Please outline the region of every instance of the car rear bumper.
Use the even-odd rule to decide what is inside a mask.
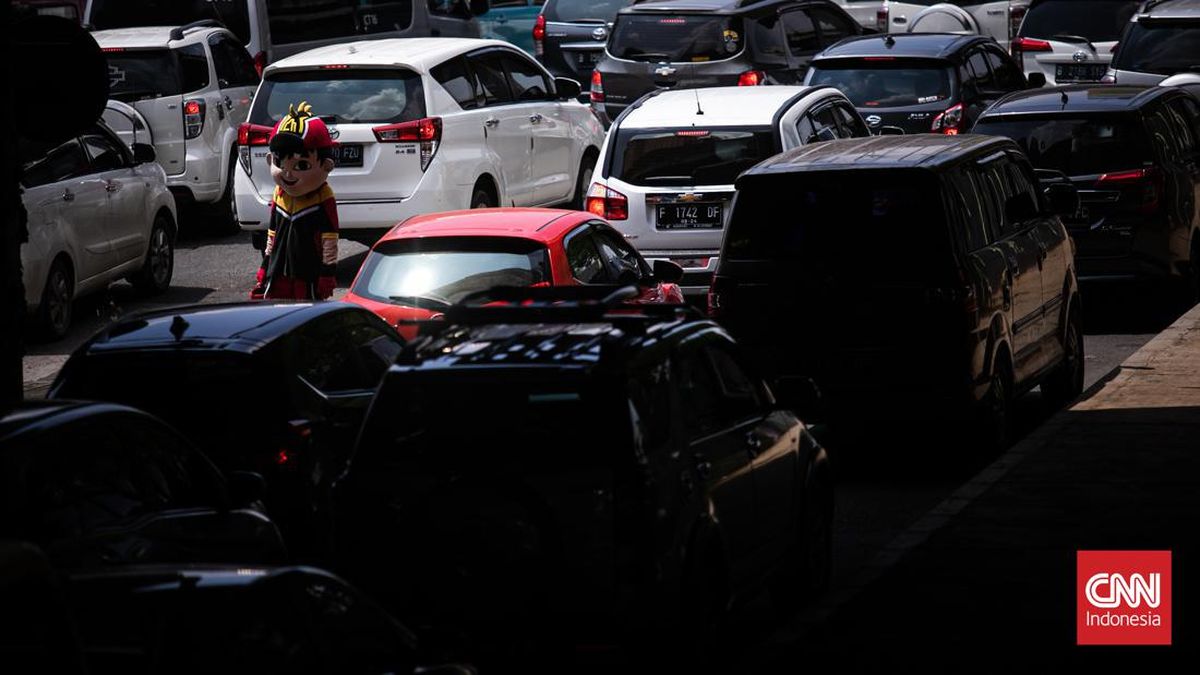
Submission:
[[[177,195],[184,194],[183,199],[196,202],[211,203],[220,199],[222,194],[221,174],[222,166],[221,157],[210,152],[202,153],[188,152],[186,156],[185,172],[173,175],[167,174],[166,179],[168,188]]]

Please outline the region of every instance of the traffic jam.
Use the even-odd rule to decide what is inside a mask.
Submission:
[[[1133,289],[1181,313],[1200,301],[1200,0],[960,0],[946,3],[867,0],[20,0],[22,10],[82,24],[107,61],[108,104],[89,129],[62,142],[18,141],[29,240],[21,248],[28,331],[40,345],[70,344],[44,396],[0,417],[0,559],[25,570],[20,593],[52,627],[0,639],[44,651],[41,672],[265,673],[744,672],[744,653],[846,582],[840,465],[904,451],[910,461],[980,469],[1023,436],[1085,391],[1085,332],[1106,310],[1095,289]],[[128,281],[132,298],[173,298],[189,254],[209,241],[238,242],[208,271],[237,280],[237,300],[157,304],[92,325],[78,307]],[[348,244],[362,260],[345,269]]]

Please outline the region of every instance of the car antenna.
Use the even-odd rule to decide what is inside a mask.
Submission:
[[[697,106],[696,115],[703,115],[705,114],[701,106],[699,95],[699,87],[694,87],[693,89]],[[693,82],[695,79],[695,64],[692,62],[690,70],[692,70],[692,76]]]
[[[172,321],[169,330],[177,342],[182,340],[185,333],[190,326],[190,324],[180,315],[176,315]]]

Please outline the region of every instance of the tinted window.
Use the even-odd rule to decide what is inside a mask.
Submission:
[[[1025,88],[1025,81],[1022,73],[1015,63],[1009,57],[998,50],[988,49],[986,55],[994,75],[996,87],[1003,91],[1019,90]]]
[[[618,58],[643,61],[700,62],[727,59],[742,50],[742,21],[736,18],[702,15],[629,14],[619,16],[608,44],[609,51]]]
[[[802,55],[814,53],[821,48],[817,36],[816,29],[810,16],[802,11],[785,12],[782,17],[785,39],[788,47],[793,54]]]
[[[51,183],[86,174],[88,170],[88,161],[77,139],[73,138],[57,146],[47,149],[41,144],[25,140],[18,136],[19,151],[24,162],[22,184],[28,188]]]
[[[245,48],[227,37],[219,35],[210,38],[209,42],[213,57],[213,61],[220,87],[252,86],[258,83],[258,77],[252,60]]]
[[[93,172],[103,172],[123,168],[128,165],[122,144],[118,141],[99,131],[94,131],[90,133],[84,134],[81,138],[90,158]]]
[[[864,61],[824,61],[812,67],[808,81],[809,85],[831,85],[838,88],[858,107],[874,107],[883,108],[934,104],[951,98],[951,81],[949,68],[936,62],[918,62],[901,60],[886,64],[872,63],[868,66]]]
[[[972,132],[1013,138],[1023,150],[1036,168],[1060,170],[1071,176],[1089,175],[1136,168],[1152,158],[1148,151],[1148,139],[1135,117],[1121,115],[1095,115],[1087,117],[1054,116],[986,117],[977,123]]]
[[[215,19],[220,21],[244,43],[250,42],[248,0],[92,0],[89,21],[97,29],[107,29],[138,26],[178,26],[202,19]]]
[[[483,93],[485,105],[500,104],[514,100],[500,54],[496,51],[487,53],[471,55],[469,60],[473,71],[478,79],[478,85]]]
[[[979,199],[978,188],[971,171],[959,169],[948,174],[945,179],[952,188],[943,192],[950,201],[950,208],[955,215],[956,227],[961,234],[964,249],[968,252],[979,250],[993,242],[993,233],[984,215],[983,207]]]
[[[758,387],[732,353],[724,346],[714,345],[707,346],[704,351],[716,375],[716,380],[722,403],[721,409],[725,419],[732,423],[744,420],[761,412],[762,406]]]
[[[267,0],[267,5],[272,43],[282,44],[403,30],[412,25],[412,0]]]
[[[833,140],[841,136],[836,115],[832,106],[827,105],[808,114],[813,124],[813,134],[808,138],[804,140],[804,144]]]
[[[464,110],[477,108],[477,86],[472,72],[468,70],[465,58],[459,57],[446,62],[431,69],[432,75],[447,91]]]
[[[174,51],[178,60],[182,84],[181,88],[184,93],[197,91],[208,87],[210,78],[209,71],[208,57],[202,44],[191,44],[179,48]],[[253,84],[257,83],[258,79],[257,72],[253,76]]]
[[[820,31],[820,43],[822,47],[831,45],[846,37],[856,34],[855,26],[845,18],[825,9],[816,8],[807,10],[817,24]]]
[[[1112,65],[1115,69],[1136,71],[1167,75],[1193,70],[1197,64],[1200,53],[1200,22],[1195,21],[1181,22],[1156,21],[1134,23],[1123,37]]]
[[[544,12],[548,21],[572,22],[576,21],[597,22],[609,22],[614,20],[619,10],[624,7],[632,4],[633,0],[548,0]]]
[[[641,257],[621,234],[605,226],[595,226],[593,230],[599,251],[615,283],[632,283],[650,274],[650,270]]]
[[[265,80],[255,96],[250,122],[274,127],[291,106],[305,100],[312,106],[314,114],[334,123],[393,123],[419,119],[425,116],[424,96],[420,76],[408,70],[320,70],[276,73]]]
[[[551,87],[549,79],[539,67],[525,58],[516,54],[504,53],[502,59],[506,66],[509,74],[509,84],[514,97],[517,101],[534,100],[546,100],[550,95]]]
[[[552,281],[546,248],[538,242],[516,238],[459,237],[398,240],[378,245],[368,256],[353,288],[354,293],[383,302],[389,302],[392,297],[423,297],[438,303],[454,304],[473,293],[498,285],[525,286]]]
[[[702,349],[689,349],[683,353],[679,361],[681,369],[681,383],[680,396],[685,419],[687,423],[688,436],[691,440],[720,431],[724,426],[725,419],[722,409],[723,400],[720,391],[720,385],[711,363]]]
[[[787,52],[782,31],[781,22],[776,15],[768,15],[754,20],[749,24],[753,35],[753,44],[758,56],[766,60],[783,63],[786,59]]]
[[[667,360],[638,367],[630,385],[630,397],[635,409],[637,425],[641,432],[644,446],[647,450],[656,449],[667,445],[671,438],[673,416],[672,411],[672,396],[674,384],[671,374],[671,362]]]
[[[426,0],[428,9],[431,15],[468,20],[471,16],[465,2],[461,0]]]
[[[1104,42],[1117,41],[1137,8],[1139,2],[1127,0],[1045,0],[1032,3],[1020,28],[1018,35],[1041,38],[1048,38],[1058,35],[1069,35],[1082,37],[1094,42]]]
[[[586,226],[568,237],[566,252],[573,277],[581,283],[597,284],[614,283],[601,255],[590,226]]]
[[[179,66],[175,52],[165,49],[149,50],[109,51],[104,54],[108,62],[108,70],[110,97],[122,101],[129,102],[184,93]],[[207,73],[207,61],[203,67]],[[207,74],[204,81],[207,85]]]
[[[614,143],[611,175],[629,183],[645,185],[679,186],[732,184],[740,173],[777,152],[773,133],[766,129],[735,129],[725,128],[708,130],[691,128],[675,130],[620,129]]]
[[[295,351],[292,357],[301,377],[320,390],[327,392],[373,389],[399,351],[399,342],[394,332],[387,334],[367,318],[351,312],[346,312],[315,321],[295,334],[292,347]]]
[[[866,137],[871,135],[869,130],[857,112],[852,108],[843,103],[834,105],[834,111],[837,116],[843,131],[842,138],[857,137]]]
[[[966,63],[968,70],[971,75],[971,80],[980,91],[994,88],[994,81],[987,62],[987,58],[982,50],[974,50],[971,54]]]

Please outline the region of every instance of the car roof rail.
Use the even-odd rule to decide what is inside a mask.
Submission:
[[[169,36],[171,40],[181,40],[187,31],[202,28],[209,27],[226,28],[223,23],[214,19],[202,19],[177,27],[173,28],[170,32]]]

